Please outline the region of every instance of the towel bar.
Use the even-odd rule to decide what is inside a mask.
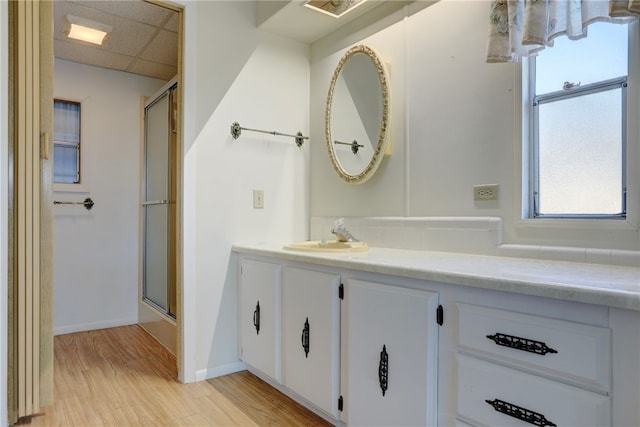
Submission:
[[[353,154],[357,154],[360,148],[364,147],[364,145],[358,143],[357,140],[353,140],[353,142],[349,143],[336,140],[334,140],[334,144],[351,146],[351,150]]]
[[[87,197],[81,202],[60,201],[53,201],[54,206],[55,205],[61,204],[70,205],[84,205],[84,206],[87,210],[91,210],[94,205],[94,204],[93,200],[89,197]]]
[[[241,134],[242,130],[269,134],[279,136],[284,136],[291,137],[295,138],[295,142],[298,147],[302,146],[305,139],[309,139],[309,137],[304,135],[300,132],[294,135],[290,134],[283,133],[275,131],[268,131],[256,129],[241,127],[238,122],[234,122],[231,126],[231,134],[234,139],[238,139]]]

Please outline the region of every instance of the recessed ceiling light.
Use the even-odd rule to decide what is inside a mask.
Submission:
[[[98,45],[101,45],[112,30],[111,26],[71,15],[66,15],[65,18],[68,24],[66,31],[68,37],[74,39]]]
[[[367,0],[307,0],[302,4],[307,7],[333,17],[338,18],[342,16],[356,7],[364,3]]]

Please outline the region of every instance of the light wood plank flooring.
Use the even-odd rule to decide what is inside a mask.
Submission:
[[[19,425],[42,426],[266,426],[330,426],[327,422],[309,411],[247,372],[243,372],[193,384],[182,384],[177,381],[175,358],[137,325],[57,336],[54,341],[54,404],[44,409],[42,414],[20,420]]]

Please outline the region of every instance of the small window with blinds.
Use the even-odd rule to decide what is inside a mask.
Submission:
[[[54,183],[71,184],[80,184],[80,170],[81,104],[77,102],[58,100],[54,100],[54,136],[53,140],[54,176]]]

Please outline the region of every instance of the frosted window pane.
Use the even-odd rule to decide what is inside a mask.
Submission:
[[[77,145],[72,145],[54,144],[54,182],[59,183],[78,183],[78,152]]]
[[[593,23],[588,28],[588,37],[579,40],[573,41],[564,36],[554,39],[554,47],[548,47],[541,52],[536,59],[536,94],[542,94],[561,90],[565,81],[576,83],[580,82],[582,86],[592,83],[611,79],[627,75],[628,41],[628,25],[605,23]]]
[[[169,118],[169,95],[167,93],[159,100],[147,108],[145,122],[145,175],[146,189],[145,196],[146,200],[157,200],[168,199],[169,183],[169,177],[168,173],[169,163],[169,152],[170,134],[168,116]]]
[[[539,105],[539,199],[538,213],[543,214],[618,214],[622,212],[622,181],[621,88]]]
[[[168,205],[149,205],[145,210],[145,233],[146,239],[145,243],[144,278],[144,297],[148,299],[165,310],[167,309],[167,289],[168,283],[167,258],[169,241],[167,233],[168,215]]]
[[[58,101],[54,101],[54,140],[58,141],[78,143],[80,139],[80,104]]]

